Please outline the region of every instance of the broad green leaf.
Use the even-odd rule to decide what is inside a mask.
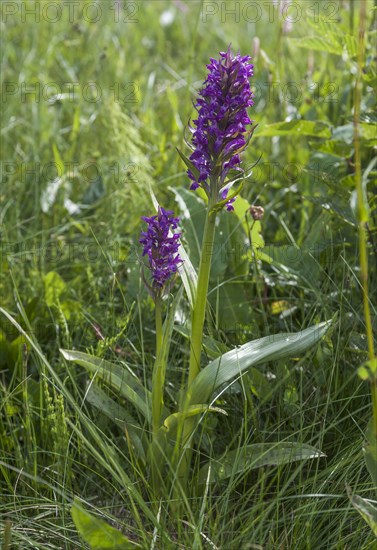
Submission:
[[[95,381],[91,381],[88,389],[85,395],[87,401],[113,422],[120,427],[123,431],[127,433],[139,456],[145,461],[145,455],[144,448],[146,448],[145,433],[135,418],[117,402],[112,399],[97,385]]]
[[[203,368],[188,389],[190,395],[189,403],[205,403],[217,389],[236,378],[238,378],[251,367],[264,362],[277,360],[288,357],[296,357],[317,343],[325,334],[333,321],[327,321],[311,327],[297,333],[284,333],[276,335],[271,335],[245,344],[226,353]]]
[[[136,548],[142,548],[137,544],[132,542],[118,530],[112,527],[102,520],[93,515],[83,508],[77,499],[75,499],[71,509],[71,514],[77,530],[85,542],[89,544],[92,550],[132,550]]]
[[[261,222],[257,220],[253,220],[248,213],[250,206],[249,202],[245,199],[239,196],[238,196],[236,200],[233,205],[234,209],[234,213],[237,217],[241,224],[246,235],[251,241],[251,245],[254,250],[260,249],[264,247],[264,240],[262,235],[262,231]]]
[[[235,450],[226,452],[224,456],[219,459],[214,459],[204,465],[199,472],[199,483],[220,481],[229,477],[241,474],[250,470],[259,468],[265,466],[278,466],[301,460],[323,457],[325,456],[322,452],[312,446],[294,442],[278,442],[272,443],[251,444]]]
[[[44,276],[43,281],[44,279],[45,298],[46,304],[50,307],[54,305],[60,297],[66,288],[66,284],[59,274],[55,271],[51,271]]]
[[[331,129],[325,122],[319,121],[296,120],[286,122],[282,122],[266,125],[256,132],[255,137],[266,137],[291,135],[296,137],[303,136],[308,136],[331,139]]]
[[[360,125],[361,135],[361,137],[365,140],[371,140],[375,143],[372,144],[375,144],[377,140],[377,133],[376,124],[362,123]]]
[[[351,503],[353,506],[360,514],[366,522],[370,527],[375,535],[377,536],[377,509],[372,503],[365,499],[357,495],[352,495],[350,490],[351,489],[347,488],[347,492]]]
[[[150,423],[150,409],[149,405],[151,397],[150,391],[145,388],[138,379],[129,372],[126,367],[122,367],[100,358],[82,352],[60,349],[61,353],[67,361],[72,361],[84,367],[90,372],[98,376],[111,386],[134,405],[144,416]]]

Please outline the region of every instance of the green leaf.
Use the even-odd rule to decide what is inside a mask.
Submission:
[[[71,509],[71,514],[77,530],[85,542],[89,544],[92,550],[125,550],[141,548],[138,544],[132,542],[120,532],[102,520],[91,514],[81,506],[79,501],[76,497]]]
[[[65,172],[65,165],[63,160],[55,143],[53,143],[52,146],[54,159],[59,177],[62,177]]]
[[[352,35],[343,34],[338,36],[333,33],[331,35],[323,36],[311,36],[300,38],[289,38],[289,41],[293,48],[301,48],[335,54],[341,56],[346,51],[350,57],[354,57],[357,53],[357,43],[355,39]]]
[[[292,135],[296,137],[301,136],[308,136],[331,139],[331,129],[325,122],[319,121],[296,120],[285,122],[280,122],[263,126],[255,135],[255,137],[266,137]]]
[[[350,501],[353,506],[360,514],[366,522],[370,527],[375,535],[377,536],[377,508],[367,500],[357,495],[352,495],[349,487],[347,487],[347,491]]]
[[[377,135],[376,126],[373,122],[373,124],[365,123],[361,123],[360,126],[362,140],[363,139],[368,141],[369,140],[373,141],[373,145],[375,145],[377,140]]]
[[[128,411],[117,402],[112,399],[92,380],[85,395],[87,403],[88,402],[127,433],[138,454],[141,459],[145,460],[145,454],[144,449],[146,448],[145,433],[137,421]]]
[[[202,404],[195,404],[197,405],[189,406],[185,412],[181,412],[173,413],[164,420],[163,424],[153,439],[149,449],[149,459],[160,472],[163,465],[163,460],[167,458],[170,454],[169,449],[175,444],[177,437],[178,429],[182,430],[183,426],[187,419],[191,418],[200,414],[205,414],[208,412],[215,412],[224,414],[228,414],[223,409]],[[193,424],[193,429],[196,429],[196,424]]]
[[[220,481],[229,477],[241,474],[250,470],[259,468],[265,466],[278,466],[290,463],[296,461],[322,457],[325,456],[322,452],[312,446],[294,442],[278,442],[272,443],[251,444],[235,450],[226,452],[223,457],[209,461],[201,469],[199,473],[199,483]]]
[[[239,196],[238,196],[236,200],[233,205],[234,209],[234,213],[237,217],[240,222],[247,237],[251,239],[251,245],[254,250],[258,250],[264,247],[265,243],[262,234],[262,227],[260,221],[251,219],[247,214],[251,205],[249,203],[247,200]]]
[[[90,372],[101,378],[106,383],[112,387],[133,404],[143,415],[150,423],[150,405],[151,396],[150,391],[145,388],[137,378],[128,371],[126,367],[121,367],[103,359],[82,352],[60,349],[63,356],[67,361],[72,361],[84,367]]]
[[[45,296],[46,304],[50,307],[54,305],[60,297],[66,288],[66,284],[59,274],[57,272],[51,271],[45,275],[43,279],[44,281]]]
[[[189,170],[191,171],[195,178],[197,178],[197,180],[200,175],[200,173],[199,171],[190,159],[183,154],[177,147],[176,149],[179,155]]]
[[[284,333],[276,335],[271,335],[245,344],[226,353],[202,369],[189,388],[190,398],[190,403],[205,403],[217,389],[236,378],[240,377],[249,368],[267,361],[273,361],[287,357],[296,357],[314,345],[324,336],[333,321],[328,321],[313,326],[297,333]]]
[[[372,359],[366,362],[358,368],[358,373],[359,377],[363,380],[368,380],[371,382],[376,378],[377,372],[377,358]]]

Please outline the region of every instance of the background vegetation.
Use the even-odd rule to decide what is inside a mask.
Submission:
[[[92,511],[147,548],[238,548],[373,549],[376,539],[348,499],[347,488],[365,498],[377,497],[364,463],[362,447],[371,408],[368,385],[356,375],[367,354],[359,271],[353,131],[354,82],[357,71],[359,3],[350,1],[312,2],[223,2],[172,1],[108,2],[84,3],[3,1],[1,29],[5,44],[1,61],[2,85],[1,264],[0,281],[1,303],[22,330],[3,315],[0,319],[1,414],[0,419],[0,510],[4,540],[11,536],[10,549],[85,549],[69,513],[73,497],[78,494]],[[161,505],[159,536],[154,538],[149,503],[136,497],[143,474],[128,453],[127,434],[88,402],[88,374],[79,366],[65,363],[58,348],[76,348],[118,362],[149,383],[154,351],[153,305],[140,280],[139,217],[153,213],[148,186],[152,187],[161,204],[182,215],[185,241],[193,263],[197,265],[204,207],[196,195],[188,192],[189,182],[175,147],[183,149],[187,123],[194,114],[192,101],[206,74],[205,64],[231,43],[233,49],[253,56],[255,96],[252,117],[259,125],[244,158],[246,166],[258,163],[243,190],[244,199],[265,209],[260,236],[249,215],[250,239],[246,241],[234,214],[221,213],[211,281],[213,314],[212,338],[225,349],[271,333],[301,329],[338,315],[333,329],[317,348],[298,359],[263,365],[260,380],[249,378],[222,397],[221,405],[230,415],[210,422],[205,443],[208,454],[227,452],[249,443],[296,439],[321,449],[326,457],[282,467],[266,467],[211,485],[206,499],[192,499],[190,517],[172,522],[167,506]],[[367,0],[366,53],[362,69],[362,95],[360,119],[363,186],[371,208],[368,238],[370,302],[376,328],[377,281],[375,84],[375,8]],[[187,344],[183,334],[175,332],[169,368],[171,402],[187,369]]]

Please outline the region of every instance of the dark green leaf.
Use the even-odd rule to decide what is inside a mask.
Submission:
[[[325,456],[322,452],[312,446],[294,442],[278,442],[274,443],[269,443],[253,444],[231,451],[227,451],[222,458],[210,461],[201,468],[199,475],[199,483],[220,481],[229,477],[241,474],[252,469],[256,469],[265,466],[278,466],[291,463],[291,462],[316,458]]]
[[[204,403],[222,386],[241,376],[245,371],[251,367],[264,362],[278,360],[287,357],[296,357],[314,345],[324,336],[331,325],[331,320],[311,327],[297,333],[286,333],[268,336],[245,344],[228,352],[205,367],[201,371],[195,379],[188,390],[190,394],[190,403]]]

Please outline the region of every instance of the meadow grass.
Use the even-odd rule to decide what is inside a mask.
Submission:
[[[3,95],[0,302],[7,314],[0,317],[1,414],[0,419],[0,515],[4,549],[79,549],[88,547],[78,535],[70,513],[73,496],[79,496],[87,508],[145,548],[292,549],[375,549],[376,537],[349,501],[346,489],[374,502],[377,496],[364,462],[363,445],[371,410],[369,386],[356,375],[367,354],[358,253],[357,219],[352,198],[355,186],[352,114],[358,26],[358,2],[296,2],[298,18],[290,28],[271,3],[253,13],[240,1],[238,16],[223,11],[232,3],[161,0],[123,3],[97,2],[102,12],[95,23],[95,12],[78,13],[71,18],[64,3],[58,20],[39,3],[40,16],[21,14],[32,2],[4,2],[1,29],[6,44],[1,57]],[[302,357],[261,365],[262,381],[246,375],[217,401],[229,415],[209,416],[196,428],[194,462],[257,443],[292,440],[315,446],[325,454],[323,458],[250,470],[193,490],[175,515],[170,492],[159,502],[152,502],[143,470],[124,431],[87,401],[92,380],[84,369],[61,358],[60,347],[86,351],[127,367],[148,387],[154,359],[154,309],[140,277],[140,216],[152,213],[149,185],[162,204],[183,215],[183,239],[195,268],[198,264],[204,205],[188,190],[189,182],[176,148],[183,149],[188,119],[193,116],[192,101],[205,76],[205,64],[231,43],[234,50],[253,55],[256,102],[250,113],[259,126],[244,157],[246,166],[259,162],[241,194],[250,202],[264,206],[262,258],[252,253],[255,235],[246,243],[238,220],[226,212],[220,214],[210,287],[211,320],[207,352],[211,359],[211,344],[225,350],[264,335],[297,330],[336,316],[336,322],[321,343]],[[361,103],[361,164],[371,215],[368,237],[370,308],[375,321],[377,297],[376,251],[375,112],[373,54],[374,33],[368,31]],[[168,372],[167,401],[173,406],[188,368],[187,338],[179,330],[173,332]],[[309,129],[268,127],[276,123],[301,119],[318,123]],[[138,413],[104,384],[106,393],[136,417]],[[367,30],[372,32],[376,12],[367,0]],[[179,312],[181,325],[188,321],[189,311],[183,306]],[[15,13],[5,12],[4,4],[15,6]],[[310,47],[303,44],[308,36],[315,36]]]

